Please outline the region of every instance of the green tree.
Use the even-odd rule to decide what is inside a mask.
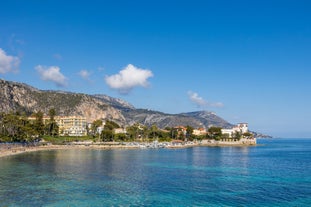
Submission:
[[[225,140],[228,139],[230,139],[230,137],[228,133],[225,133],[221,135],[221,138]]]
[[[53,136],[53,137],[58,135],[59,128],[55,120],[55,118],[56,112],[54,108],[53,108],[49,110],[49,117],[50,117],[49,121],[46,125],[45,127],[46,131],[46,134],[52,136]]]
[[[208,134],[209,138],[213,139],[217,139],[216,140],[221,138],[222,133],[221,131],[221,127],[215,127],[213,126],[208,129]]]
[[[126,128],[126,130],[130,140],[136,140],[142,138],[142,137],[144,134],[144,128],[138,123],[136,123]]]
[[[33,126],[28,119],[25,113],[24,113],[18,117],[16,117],[18,120],[19,135],[18,135],[21,140],[24,141],[30,142],[34,140],[36,134],[34,128],[33,130]]]
[[[6,136],[5,135],[6,129],[5,131],[4,121],[3,123],[5,115],[5,114],[4,112],[0,112],[0,142],[5,141]]]
[[[93,122],[91,126],[91,131],[93,136],[96,136],[98,132],[98,128],[101,126],[102,126],[103,123],[102,120],[99,119],[94,121]]]
[[[11,112],[7,114],[4,114],[3,118],[3,122],[2,122],[4,134],[3,135],[8,138],[9,138],[9,141],[17,141],[18,137],[18,119],[16,114],[12,112]]]
[[[158,127],[154,124],[150,127],[149,131],[147,128],[148,132],[148,138],[151,138],[151,140],[156,140],[159,136],[159,131]]]
[[[170,132],[166,130],[163,130],[159,129],[158,132],[158,141],[162,142],[163,141],[171,141],[170,134]]]
[[[29,122],[26,116],[24,115],[20,115],[20,113],[16,112],[12,112],[5,114],[6,113],[1,113],[0,118],[0,125],[1,123],[0,132],[0,140],[7,141],[12,141],[16,142],[25,141],[29,140],[31,137],[31,135],[27,129],[29,128]]]
[[[243,132],[243,137],[248,138],[252,138],[255,136],[253,134],[249,132],[245,132],[244,134]]]
[[[178,133],[177,129],[176,129],[172,127],[173,128],[169,128],[170,138],[172,139],[176,139],[178,135]]]
[[[127,141],[127,137],[125,133],[117,133],[119,134],[114,134],[114,140],[117,141],[122,141],[120,142],[124,141]]]
[[[105,122],[105,124],[104,128],[107,129],[114,130],[112,129],[120,128],[120,126],[115,122],[108,120]]]
[[[188,125],[186,127],[186,139],[189,140],[193,140],[193,136],[192,136],[194,128]]]
[[[56,121],[55,120],[55,118],[54,120],[56,113],[56,112],[54,108],[51,108],[49,111],[50,122]]]
[[[196,136],[196,139],[200,141],[201,141],[206,138],[206,135],[198,135],[200,136]]]
[[[43,117],[43,113],[42,111],[38,111],[38,112],[34,114],[35,118],[35,121],[33,125],[34,125],[34,129],[35,129],[38,136],[42,136],[44,133],[44,128]]]
[[[241,132],[235,132],[234,134],[233,132],[232,138],[234,139],[238,139],[238,140],[242,138],[242,136]]]
[[[37,128],[38,130],[38,121],[36,120],[35,119],[34,123],[30,122],[28,118],[25,113],[21,114],[17,112],[11,112],[6,114],[1,112],[0,117],[0,141],[11,141],[18,142],[25,141],[30,142],[34,140],[39,134]]]
[[[109,120],[108,119],[105,123],[104,129],[103,130],[101,134],[101,137],[103,141],[114,141],[115,133],[114,134],[114,129],[120,128],[120,127],[116,122]]]
[[[100,138],[101,136],[102,141],[107,142],[113,141],[114,135],[112,130],[108,129],[104,129],[101,133]]]

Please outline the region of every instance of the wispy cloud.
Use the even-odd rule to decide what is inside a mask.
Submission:
[[[20,62],[20,59],[18,57],[12,56],[7,55],[5,51],[4,50],[0,48],[0,73],[3,74],[10,72],[14,72],[18,71],[18,67]]]
[[[145,69],[138,68],[131,64],[129,64],[117,74],[105,77],[105,81],[106,83],[110,88],[118,90],[121,94],[127,94],[135,87],[139,86],[143,87],[147,87],[149,85],[148,80],[148,78],[153,77],[153,75],[152,71]]]
[[[88,71],[83,69],[84,70],[82,70],[78,73],[80,77],[86,80],[90,81],[90,74],[92,74]]]
[[[67,78],[60,72],[60,68],[57,66],[43,66],[39,65],[34,68],[38,71],[41,79],[45,81],[50,81],[54,83],[59,87],[65,87],[67,84]]]
[[[188,91],[188,96],[190,100],[200,108],[211,107],[215,107],[220,108],[224,106],[224,104],[220,102],[209,102],[203,98],[198,95],[198,93],[190,91]]]

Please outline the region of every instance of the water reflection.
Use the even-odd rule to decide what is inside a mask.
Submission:
[[[310,187],[310,149],[307,144],[304,149],[294,148],[289,152],[281,152],[278,147],[271,146],[268,151],[266,147],[201,147],[182,149],[114,150],[99,150],[79,149],[57,150],[27,153],[0,159],[0,205],[10,206],[131,206],[247,206],[251,203],[256,206],[266,206],[264,202],[276,204],[285,200],[289,202],[299,194],[300,198],[308,200],[308,196],[301,195],[311,195]]]

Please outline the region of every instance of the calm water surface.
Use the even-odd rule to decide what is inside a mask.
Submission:
[[[0,158],[0,207],[13,206],[31,207],[42,206],[56,207],[80,206],[200,206],[311,206],[311,139],[263,139],[257,141],[264,145],[253,147],[199,147],[183,149],[117,150],[58,150],[27,153],[4,158]]]

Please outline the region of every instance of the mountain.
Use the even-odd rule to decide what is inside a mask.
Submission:
[[[3,112],[17,111],[24,112],[29,115],[40,110],[46,114],[53,107],[58,115],[76,115],[85,116],[88,122],[91,122],[96,119],[112,119],[119,123],[126,123],[126,121],[120,110],[112,106],[114,102],[119,102],[116,100],[104,101],[97,97],[85,94],[65,92],[63,91],[49,91],[39,90],[28,85],[15,82],[0,80],[0,111]]]
[[[194,112],[182,113],[181,115],[192,117],[200,121],[200,124],[207,127],[207,128],[211,126],[216,126],[224,128],[229,128],[234,126],[220,117],[215,114],[216,113],[205,111],[196,111],[198,112]]]
[[[0,112],[6,112],[15,111],[24,112],[29,115],[40,110],[46,114],[53,107],[58,115],[74,115],[85,116],[88,122],[91,122],[97,119],[107,119],[112,120],[123,126],[127,126],[136,123],[141,123],[148,126],[155,124],[160,128],[171,127],[181,125],[188,125],[194,127],[203,127],[208,128],[209,126],[230,127],[233,125],[211,112],[203,111],[175,114],[169,114],[161,112],[144,109],[137,109],[129,103],[123,100],[100,94],[92,95],[62,91],[40,90],[26,84],[10,81],[0,80]]]
[[[141,123],[145,125],[150,126],[154,124],[161,128],[177,126],[183,125],[184,126],[188,125],[196,128],[203,127],[207,128],[210,126],[217,126],[225,128],[232,126],[231,124],[211,112],[202,111],[185,113],[177,114],[168,114],[156,111],[149,110],[143,109],[135,109],[131,110],[123,111],[124,116],[127,120],[131,120],[131,124],[136,122]]]
[[[274,138],[272,136],[264,134],[257,132],[249,131],[254,134],[254,137],[259,138]]]
[[[121,99],[111,97],[106,95],[101,94],[97,94],[92,96],[95,97],[101,100],[101,101],[109,103],[109,105],[113,106],[113,107],[121,110],[134,109],[135,109],[135,107],[129,103]]]

